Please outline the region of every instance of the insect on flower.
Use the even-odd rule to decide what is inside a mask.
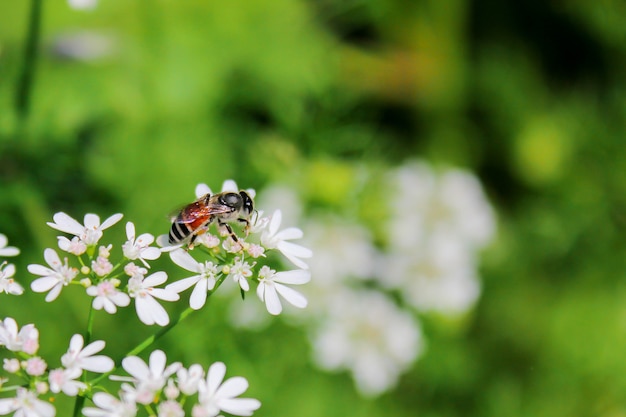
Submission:
[[[247,230],[250,224],[249,220],[254,208],[254,204],[250,195],[242,190],[238,193],[229,191],[212,195],[208,193],[182,208],[174,218],[169,234],[169,244],[180,244],[187,243],[191,246],[198,235],[203,234],[213,222],[217,222],[218,226],[226,229],[234,241],[239,242],[229,223],[238,222],[245,224]]]

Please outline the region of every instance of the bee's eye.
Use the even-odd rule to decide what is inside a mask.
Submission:
[[[237,206],[240,202],[241,197],[238,194],[234,193],[228,193],[226,194],[225,194],[221,197],[222,203],[228,206],[233,207]]]

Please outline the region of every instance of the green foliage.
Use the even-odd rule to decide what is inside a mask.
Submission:
[[[18,119],[13,106],[27,28],[28,1],[0,4],[0,231],[22,250],[16,277],[26,287],[31,279],[25,265],[41,262],[43,249],[56,245],[55,232],[44,225],[59,210],[80,219],[88,211],[105,217],[120,211],[142,231],[167,233],[169,213],[192,199],[194,186],[202,181],[217,189],[226,177],[257,190],[276,182],[296,187],[312,212],[321,208],[352,215],[376,229],[382,191],[379,182],[361,183],[360,167],[377,170],[416,156],[442,165],[467,167],[479,174],[499,215],[499,238],[482,257],[483,293],[473,313],[446,327],[426,324],[427,351],[393,391],[376,399],[361,399],[347,375],[322,373],[310,363],[310,348],[303,333],[278,321],[262,332],[235,331],[225,320],[226,303],[220,298],[158,342],[171,358],[189,363],[225,360],[232,375],[245,375],[251,383],[247,394],[264,402],[257,416],[564,416],[621,416],[626,414],[626,145],[626,79],[624,75],[626,10],[620,1],[524,2],[418,1],[409,9],[404,1],[151,1],[101,0],[95,12],[78,12],[60,0],[44,1],[41,43],[28,119]],[[42,307],[43,295],[28,292],[18,299],[2,295],[0,315],[18,317],[22,323],[36,322],[41,331],[42,353],[62,352],[75,328],[84,328],[88,301],[73,287],[58,300]],[[112,358],[121,355],[150,333],[129,309],[115,316],[97,314],[98,339],[117,340],[106,347]],[[80,31],[97,31],[112,43],[107,55],[87,61],[64,58],[53,52],[61,34],[79,35]],[[169,275],[181,274],[162,261]]]

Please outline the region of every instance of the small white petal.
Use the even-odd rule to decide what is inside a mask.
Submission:
[[[47,223],[50,227],[63,232],[72,234],[76,235],[80,235],[84,230],[84,226],[74,219],[65,213],[59,212],[53,216],[54,223],[48,222]]]
[[[309,282],[311,277],[311,273],[307,270],[294,270],[290,271],[282,271],[275,274],[273,278],[275,282],[286,284],[299,285],[304,284]]]
[[[195,191],[196,198],[199,198],[207,194],[213,194],[212,190],[208,186],[208,185],[204,183],[201,183],[196,186]]]
[[[222,192],[239,192],[239,190],[235,181],[230,179],[224,181],[222,187]]]
[[[291,288],[278,283],[275,283],[276,291],[288,302],[296,307],[301,308],[305,308],[308,303],[307,299],[299,292]]]
[[[226,367],[224,363],[220,362],[214,362],[210,367],[207,374],[207,384],[208,392],[212,395],[216,392],[219,386],[222,382],[226,372]]]

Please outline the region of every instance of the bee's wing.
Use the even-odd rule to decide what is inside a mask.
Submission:
[[[172,222],[183,224],[196,222],[200,218],[205,218],[208,223],[212,216],[233,212],[231,207],[219,204],[208,204],[210,205],[199,204],[196,202],[184,207],[183,209],[176,212],[170,217]],[[180,212],[185,212],[185,216],[179,216]]]

